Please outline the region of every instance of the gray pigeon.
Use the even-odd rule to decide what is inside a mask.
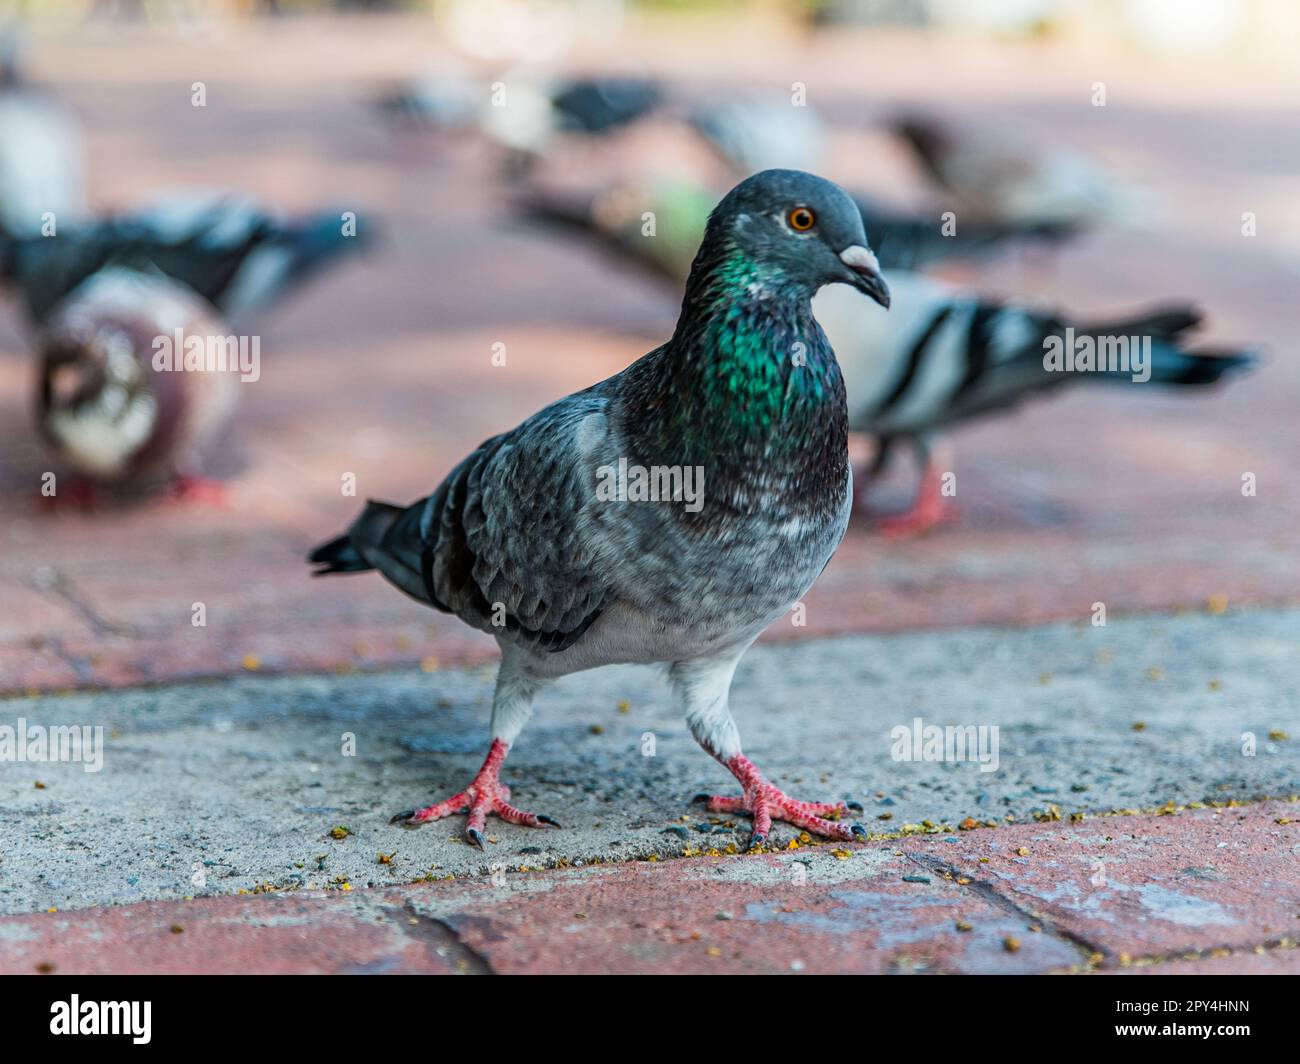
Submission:
[[[1005,409],[1033,395],[1080,382],[1132,385],[1136,379],[1167,385],[1205,385],[1253,364],[1254,356],[1242,350],[1187,350],[1188,333],[1201,321],[1196,309],[1180,305],[1160,307],[1125,319],[1073,323],[1059,316],[967,293],[935,279],[901,270],[889,273],[894,305],[888,317],[854,294],[829,288],[818,296],[813,307],[837,353],[846,378],[850,429],[875,435],[879,443],[875,464],[869,474],[881,471],[896,441],[911,441],[924,469],[912,510],[885,523],[888,532],[917,534],[947,517],[940,489],[942,470],[931,450],[937,435],[959,422]],[[1081,358],[1062,371],[1044,357],[1063,349],[1069,338],[1082,354],[1105,355],[1107,369],[1089,367]],[[1113,343],[1114,338],[1127,338],[1122,347]]]
[[[502,653],[493,706],[491,747],[483,766],[465,792],[393,820],[413,825],[468,811],[467,838],[481,847],[488,814],[531,827],[555,822],[512,807],[498,773],[541,688],[562,675],[613,663],[666,663],[689,726],[700,744],[738,779],[743,795],[707,798],[711,811],[752,814],[752,846],[762,845],[775,818],[840,841],[866,835],[861,826],[837,823],[847,804],[797,802],[776,789],[743,754],[727,700],[733,672],[748,645],[807,591],[835,551],[847,527],[852,496],[844,386],[833,352],[811,312],[810,297],[826,284],[845,283],[884,305],[890,302],[853,201],[836,185],[801,171],[769,170],[738,184],[713,211],[687,284],[673,337],[622,372],[552,405],[479,447],[429,496],[406,508],[372,501],[347,532],[309,555],[319,574],[377,571],[409,596],[495,635]]]
[[[993,136],[981,129],[977,136],[923,117],[907,116],[897,121],[892,128],[914,154],[921,167],[936,184],[955,196],[963,222],[994,223],[1081,229],[1104,222],[1132,223],[1146,209],[1138,190],[1124,187],[1091,158],[1076,150],[1059,146],[1045,147],[1024,143],[1014,136]]]

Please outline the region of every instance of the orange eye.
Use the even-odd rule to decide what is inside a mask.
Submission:
[[[795,207],[788,213],[787,220],[791,228],[799,232],[806,232],[812,228],[816,220],[814,213],[808,207]]]

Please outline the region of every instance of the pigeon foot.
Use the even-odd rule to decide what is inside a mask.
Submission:
[[[859,823],[847,824],[837,822],[840,817],[851,811],[861,812],[863,807],[857,803],[838,802],[832,803],[805,802],[793,799],[765,780],[755,764],[743,755],[736,755],[726,762],[727,767],[742,785],[743,795],[738,797],[697,795],[695,801],[704,801],[710,812],[721,813],[749,812],[754,822],[748,849],[755,850],[762,846],[770,833],[773,820],[784,821],[815,835],[841,841],[864,840],[867,832]]]
[[[958,519],[958,509],[938,496],[922,495],[903,513],[881,517],[875,527],[881,536],[895,539],[919,536],[945,525],[955,523]]]
[[[878,521],[877,528],[882,537],[901,538],[921,535],[943,525],[955,522],[958,514],[957,508],[944,493],[944,471],[938,456],[932,456],[926,463],[916,494],[910,507],[901,514],[885,516]]]
[[[71,510],[94,510],[103,504],[103,493],[94,481],[78,476],[68,478],[64,492],[48,496],[42,495],[39,499],[40,506],[48,512],[65,512]]]
[[[433,805],[417,810],[406,811],[391,818],[390,823],[413,826],[440,819],[455,813],[468,814],[465,832],[466,840],[480,849],[484,848],[484,832],[487,815],[494,815],[510,823],[533,827],[550,826],[559,828],[560,824],[550,817],[521,811],[509,804],[510,790],[499,778],[500,768],[508,751],[508,745],[500,739],[494,739],[484,764],[466,790]]]
[[[170,502],[180,504],[204,504],[223,508],[230,506],[230,495],[227,485],[220,481],[195,475],[181,474],[168,484],[165,490],[165,498]]]

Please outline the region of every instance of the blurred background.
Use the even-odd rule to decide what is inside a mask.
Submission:
[[[40,439],[34,410],[40,337],[26,304],[50,294],[48,277],[12,266],[0,322],[0,691],[21,692],[230,672],[489,660],[491,641],[396,595],[379,581],[311,582],[302,554],[347,523],[366,496],[407,502],[429,492],[467,450],[552,400],[618,371],[672,332],[699,212],[753,167],[801,164],[901,215],[935,219],[973,194],[940,181],[897,128],[900,116],[919,117],[968,144],[1066,176],[1047,239],[1009,239],[973,257],[924,263],[928,272],[979,292],[1081,317],[1118,316],[1166,299],[1199,306],[1207,344],[1247,343],[1265,356],[1256,372],[1192,396],[1141,388],[1078,388],[963,427],[953,436],[960,519],[919,538],[883,537],[862,517],[808,600],[808,627],[770,636],[1080,618],[1099,600],[1115,611],[1230,608],[1299,598],[1295,320],[1300,271],[1300,69],[1295,64],[1300,8],[1283,0],[729,2],[159,3],[123,2],[0,4],[9,55],[5,97],[47,108],[31,123],[0,118],[0,176],[35,159],[33,144],[67,122],[66,169],[37,179],[58,194],[61,233],[139,212],[157,196],[238,193],[275,224],[353,214],[359,247],[243,313],[234,330],[260,337],[261,380],[241,385],[227,424],[204,448],[202,472],[221,492],[74,501],[41,497],[42,474],[63,468]],[[906,504],[913,474],[904,464],[872,488],[884,503]],[[186,255],[207,262],[225,239],[214,222]],[[1043,217],[994,202],[1007,224],[1042,225]],[[9,218],[8,245],[47,239]],[[649,245],[639,232],[645,210],[659,226]],[[1257,495],[1242,496],[1242,473],[1256,475]]]

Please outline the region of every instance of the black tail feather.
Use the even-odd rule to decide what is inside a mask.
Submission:
[[[589,196],[572,195],[568,196],[537,192],[529,192],[518,197],[514,206],[519,214],[529,220],[553,224],[568,229],[583,232],[590,232],[597,229],[593,216],[593,199]]]
[[[1110,338],[1127,338],[1150,342],[1150,380],[1154,383],[1182,386],[1211,384],[1232,373],[1250,369],[1258,362],[1258,355],[1246,349],[1228,348],[1188,349],[1189,333],[1200,325],[1202,318],[1200,311],[1192,305],[1171,304],[1155,307],[1129,317],[1075,325],[1075,336],[1092,336],[1099,341]],[[1128,381],[1132,379],[1131,371],[1122,369],[1098,374],[1100,380]]]
[[[309,562],[320,567],[314,570],[312,575],[318,576],[336,573],[363,572],[372,568],[361,556],[352,544],[349,536],[345,534],[316,547],[308,557]]]
[[[405,508],[371,500],[367,504],[366,508],[346,533],[316,547],[308,557],[309,563],[322,567],[313,571],[314,576],[368,571],[375,568],[364,556],[365,546],[377,546],[394,520],[404,512]]]
[[[1196,307],[1188,305],[1166,305],[1124,318],[1082,323],[1075,326],[1076,334],[1097,336],[1146,335],[1156,338],[1171,339],[1199,326],[1203,316]]]
[[[1153,361],[1151,380],[1161,383],[1181,385],[1201,385],[1212,384],[1233,373],[1249,370],[1258,363],[1258,356],[1250,351],[1222,349],[1203,349],[1187,351],[1168,351],[1156,346]]]

